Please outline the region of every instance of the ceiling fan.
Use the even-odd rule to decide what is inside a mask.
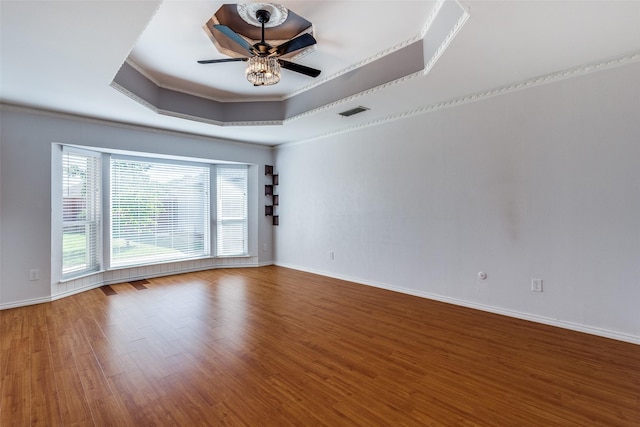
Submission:
[[[305,33],[278,46],[272,46],[265,41],[265,25],[272,16],[268,10],[261,9],[256,11],[256,20],[261,23],[261,41],[252,45],[226,25],[213,25],[216,29],[247,51],[248,56],[243,58],[232,58],[205,60],[199,60],[198,63],[204,64],[245,61],[249,62],[245,74],[248,80],[256,86],[271,85],[277,83],[280,79],[280,67],[315,78],[322,72],[319,70],[281,59],[279,57],[318,43],[310,33]]]

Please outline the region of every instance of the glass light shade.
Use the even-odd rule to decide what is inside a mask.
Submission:
[[[245,74],[248,81],[256,86],[271,85],[278,83],[280,80],[281,67],[276,58],[268,57],[252,56],[254,57],[249,58]]]

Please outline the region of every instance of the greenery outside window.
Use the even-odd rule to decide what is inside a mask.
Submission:
[[[110,239],[111,259],[110,263],[112,267],[120,267],[203,257],[211,255],[210,234],[210,166],[203,164],[185,164],[170,162],[162,162],[155,159],[135,159],[112,156],[110,163],[111,201],[111,228]]]
[[[62,275],[66,278],[100,270],[101,226],[101,162],[99,154],[65,149],[63,153],[62,182],[63,198],[62,196],[63,222],[62,253]]]
[[[242,256],[248,254],[248,199],[247,195],[248,181],[248,171],[246,166],[218,165],[217,172],[217,256]]]

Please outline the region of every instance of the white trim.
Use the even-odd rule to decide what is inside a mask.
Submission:
[[[61,278],[57,283],[59,284],[63,284],[88,277],[103,273],[108,270],[101,269],[100,270],[88,272],[83,272],[83,273],[76,276],[73,276],[65,278]]]
[[[130,66],[158,87],[222,103],[257,102],[281,102],[319,86],[325,83],[364,66],[420,40],[424,39],[446,0],[438,0],[431,10],[419,33],[386,49],[379,51],[364,59],[339,70],[330,75],[314,80],[310,83],[283,95],[273,95],[265,97],[237,97],[219,96],[197,92],[161,82],[142,66],[129,57],[124,61]],[[113,87],[144,105],[149,106],[146,102],[125,89],[116,84],[112,83]],[[268,122],[261,122],[246,121],[225,124],[236,126],[250,126],[272,124]],[[448,4],[454,4],[463,10],[464,15],[468,16],[468,12],[455,0],[451,0]],[[163,114],[194,120],[193,116],[186,115],[182,116],[163,112]],[[291,59],[296,60],[312,52],[303,51],[304,55],[298,54]],[[219,87],[212,87],[213,90],[220,91]],[[207,31],[208,36],[213,36]],[[219,123],[212,121],[215,125]],[[205,24],[205,32],[207,28]]]
[[[275,265],[275,262],[273,261],[269,261],[265,262],[262,262],[257,264],[258,267],[263,267]]]
[[[49,302],[51,301],[50,297],[40,297],[42,298],[37,298],[18,301],[8,303],[4,303],[0,304],[0,310],[3,310],[38,304]]]
[[[589,64],[529,79],[509,85],[458,97],[433,104],[424,106],[408,111],[383,117],[356,125],[313,136],[303,140],[278,144],[274,147],[281,148],[299,145],[337,135],[343,134],[362,129],[419,115],[425,114],[443,109],[475,102],[502,95],[575,77],[584,76],[596,72],[640,62],[640,52],[634,52],[629,54],[604,61]],[[375,88],[372,91],[405,81],[423,72],[419,72]],[[333,103],[336,105],[345,101],[351,101],[369,92],[366,91]],[[319,111],[331,105],[331,103],[317,109]],[[303,115],[299,115],[286,120],[296,119]],[[316,111],[312,109],[309,113]]]
[[[273,261],[258,263],[253,264],[247,263],[210,266],[173,270],[169,272],[164,272],[131,276],[126,278],[103,280],[66,291],[58,293],[49,297],[44,297],[24,300],[0,304],[0,311],[3,310],[50,302],[91,290],[107,285],[125,283],[136,280],[147,279],[171,276],[179,274],[210,270],[234,268],[256,268],[274,265]],[[93,274],[104,274],[104,272],[96,273]]]
[[[94,283],[70,290],[53,295],[50,297],[50,301],[54,301],[70,296],[77,294],[97,288],[99,288],[105,284],[101,282]]]
[[[633,335],[582,324],[531,314],[473,302],[431,293],[364,280],[350,276],[346,276],[285,263],[276,262],[275,265],[282,267],[310,273],[383,289],[455,305],[529,321],[584,333],[630,343],[640,345],[640,336]]]

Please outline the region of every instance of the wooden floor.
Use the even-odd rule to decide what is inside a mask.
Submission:
[[[0,311],[0,363],[1,383],[0,416],[1,426],[193,426],[216,425],[280,426],[345,425],[373,426],[472,425],[503,426],[640,426],[640,346],[513,319],[277,267],[251,269],[215,270],[109,286],[50,303]]]

